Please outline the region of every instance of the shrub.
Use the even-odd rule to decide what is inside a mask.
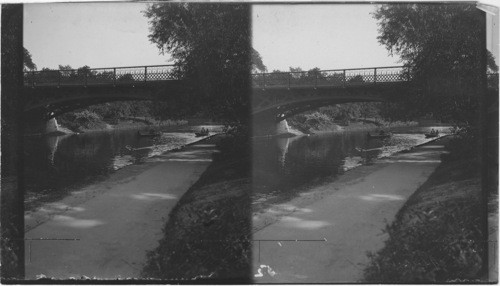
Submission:
[[[60,123],[65,126],[74,131],[77,131],[83,128],[88,129],[94,127],[100,123],[101,123],[102,119],[100,116],[93,112],[86,110],[79,112],[75,112],[67,113],[63,115],[58,118]]]
[[[457,279],[470,281],[478,278],[483,262],[485,250],[482,242],[484,238],[479,228],[480,223],[481,205],[478,201],[470,202],[463,200],[444,203],[434,212],[429,209],[410,212],[408,221],[416,221],[410,225],[394,224],[387,228],[390,238],[384,249],[375,255],[371,254],[372,262],[365,271],[365,280],[369,282],[402,283],[449,282]]]

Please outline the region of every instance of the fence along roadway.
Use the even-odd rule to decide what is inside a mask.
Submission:
[[[175,65],[157,65],[153,66],[116,67],[108,68],[95,68],[97,69],[84,68],[68,70],[51,70],[33,71],[25,72],[24,77],[24,85],[28,87],[49,86],[67,86],[112,85],[175,80],[180,80],[175,71]],[[262,73],[252,74],[252,84],[254,88],[305,86],[344,86],[383,82],[398,82],[405,81],[404,70],[400,65],[396,67],[382,67],[357,69],[319,70],[299,72],[282,72]]]
[[[405,82],[411,79],[406,67],[400,66],[392,66],[388,67],[358,68],[350,69],[318,70],[291,72],[252,73],[252,87],[263,89],[277,87],[281,88],[306,87],[347,86],[355,86],[380,83],[386,83]],[[45,70],[24,72],[24,83],[25,87],[52,86],[84,86],[129,84],[176,80],[180,80],[175,71],[175,65],[155,65],[151,66],[143,66],[100,68],[93,69],[85,68],[66,70]],[[498,73],[488,75],[489,87],[498,88]]]

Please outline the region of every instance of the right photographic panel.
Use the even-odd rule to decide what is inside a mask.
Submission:
[[[498,193],[498,8],[472,2],[462,3],[325,4],[257,4],[252,6],[252,91],[251,100],[253,125],[252,138],[252,267],[254,283],[481,283],[497,281]]]

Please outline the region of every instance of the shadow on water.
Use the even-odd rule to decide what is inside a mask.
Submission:
[[[435,127],[405,127],[405,128],[392,128],[393,136],[385,139],[367,139],[367,131],[348,131],[309,136],[303,136],[288,138],[256,139],[253,143],[253,202],[254,210],[258,210],[272,204],[285,202],[298,195],[301,189],[320,183],[327,178],[331,180],[349,170],[361,165],[371,164],[377,158],[384,157],[426,142],[430,140],[425,138],[424,134]],[[442,134],[450,132],[448,127],[438,127]]]

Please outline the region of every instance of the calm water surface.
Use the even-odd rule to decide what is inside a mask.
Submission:
[[[137,129],[87,133],[77,135],[42,137],[25,137],[25,157],[26,209],[30,210],[46,202],[56,201],[66,196],[72,191],[95,182],[104,180],[112,173],[126,166],[151,161],[149,158],[198,140],[192,131],[202,127],[186,126],[168,131],[164,131],[160,137],[150,138],[137,136]],[[360,165],[369,163],[374,160],[428,141],[423,134],[432,128],[439,129],[443,134],[449,132],[449,127],[415,127],[411,128],[392,128],[394,135],[390,138],[382,140],[375,139],[367,140],[366,131],[352,131],[279,139],[256,139],[253,143],[253,181],[254,185],[253,202],[255,208],[262,208],[272,204],[285,201],[297,195],[300,189],[314,184],[327,177],[332,178]],[[212,131],[221,131],[219,127],[213,127]]]
[[[220,131],[221,126],[183,126],[172,128],[168,131],[162,131],[161,136],[153,138],[136,136],[139,129],[92,132],[76,135],[34,137],[30,136],[25,137],[25,181],[26,187],[25,206],[26,210],[30,210],[46,202],[52,202],[67,196],[71,191],[92,183],[106,179],[109,175],[125,166],[147,162],[152,157],[201,139],[195,137],[193,130],[197,130],[202,127],[211,129],[213,131]]]
[[[346,131],[316,135],[287,138],[257,139],[253,142],[253,203],[254,212],[273,204],[284,202],[298,195],[301,189],[319,183],[327,177],[332,178],[360,165],[369,164],[376,158],[384,157],[426,142],[433,139],[426,139],[424,133],[428,132],[433,128],[439,130],[442,135],[451,132],[449,127],[403,127],[389,129],[393,134],[392,138],[382,139],[367,139],[367,131]]]

